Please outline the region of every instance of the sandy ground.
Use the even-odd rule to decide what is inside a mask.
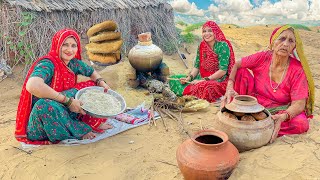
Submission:
[[[183,179],[177,165],[175,153],[178,145],[188,138],[185,134],[180,133],[178,125],[174,120],[166,119],[169,129],[167,133],[160,120],[156,127],[142,126],[92,144],[68,147],[57,145],[44,146],[34,149],[28,153],[19,149],[20,145],[14,138],[15,119],[16,111],[22,84],[21,68],[17,67],[13,77],[6,79],[0,83],[0,162],[0,179],[138,179]],[[316,86],[316,105],[314,118],[310,123],[310,130],[306,134],[295,136],[289,136],[278,138],[275,143],[253,150],[241,153],[239,164],[230,178],[231,179],[320,179],[320,152],[319,93],[319,80],[320,34],[315,31],[300,31],[304,44],[305,51],[310,63]],[[268,43],[273,27],[266,27],[262,26],[243,28],[236,28],[230,25],[223,25],[223,30],[228,39],[232,42],[237,58],[265,49]],[[110,83],[111,87],[123,95],[129,107],[135,107],[143,102],[150,103],[151,98],[144,89],[130,89],[126,83],[125,74],[131,69],[128,59],[120,63],[106,68],[100,71],[103,77]],[[184,120],[190,133],[194,133],[202,128],[212,128],[215,121],[218,108],[212,104],[206,111],[183,114]],[[171,56],[164,56],[164,60],[168,65],[172,74],[189,72],[176,54]],[[197,44],[189,46],[190,55],[182,49],[181,50],[187,57],[190,66],[195,55]],[[194,33],[199,34],[199,29]],[[135,142],[130,144],[130,140]]]

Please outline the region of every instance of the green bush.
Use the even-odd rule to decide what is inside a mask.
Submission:
[[[181,39],[181,41],[187,43],[191,43],[195,42],[196,38],[196,37],[193,33],[189,32],[186,34],[180,35]]]
[[[231,25],[237,27],[235,28],[240,28],[240,26],[235,24],[229,24]]]
[[[188,24],[183,21],[179,21],[175,23],[178,24],[182,26],[187,26]]]
[[[298,24],[288,24],[291,26],[295,28],[296,29],[300,29],[310,31],[312,30],[308,27],[304,25]]]
[[[199,23],[198,23],[190,25],[185,28],[184,32],[188,33],[192,31],[201,28],[199,27],[203,27],[201,26],[205,23],[203,22]]]
[[[179,36],[181,34],[182,30],[176,27],[176,32]]]

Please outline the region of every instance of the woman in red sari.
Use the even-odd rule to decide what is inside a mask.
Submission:
[[[235,62],[234,53],[231,44],[225,37],[223,33],[219,27],[215,22],[211,21],[207,21],[202,28],[202,35],[203,39],[198,49],[196,59],[193,68],[188,76],[182,75],[177,75],[171,76],[171,80],[169,82],[170,87],[173,92],[179,96],[186,95],[192,95],[202,99],[205,99],[210,102],[214,102],[225,94],[228,78],[231,69]]]
[[[226,100],[222,102],[222,108],[225,103],[229,103],[234,95],[238,94],[248,94],[256,97],[259,103],[268,109],[272,115],[271,117],[275,122],[275,130],[271,140],[272,143],[277,136],[292,134],[300,134],[306,132],[309,128],[309,117],[312,117],[314,102],[314,84],[308,63],[303,51],[302,42],[297,30],[287,24],[274,30],[270,38],[270,50],[264,51],[242,58],[241,61],[237,61],[232,70],[229,79],[226,94],[225,93]],[[252,71],[253,75],[247,70],[249,69]]]
[[[95,137],[94,132],[102,132],[107,129],[112,127],[107,124],[105,119],[94,118],[86,114],[81,107],[81,101],[74,99],[76,92],[80,89],[85,87],[97,85],[108,89],[109,87],[97,72],[91,67],[81,61],[81,49],[79,36],[74,30],[68,29],[64,29],[57,32],[52,39],[52,45],[48,55],[40,58],[34,62],[27,74],[22,90],[19,104],[17,112],[15,136],[17,140],[23,142],[31,144],[47,144],[56,143],[65,139],[91,139]],[[77,75],[79,74],[92,78],[89,81],[77,83]]]

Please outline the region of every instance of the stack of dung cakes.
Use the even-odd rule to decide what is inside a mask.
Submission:
[[[89,41],[90,43],[85,46],[89,59],[94,62],[97,62],[97,64],[105,65],[109,65],[117,63],[121,58],[120,55],[120,51],[123,41],[121,38],[121,34],[122,33],[114,31],[117,29],[117,24],[113,21],[109,20],[92,26],[87,32],[87,36],[89,37]]]

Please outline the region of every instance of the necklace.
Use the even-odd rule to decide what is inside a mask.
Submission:
[[[274,86],[273,88],[271,77],[272,77],[272,73],[271,69],[273,62],[274,61],[271,61],[269,69],[270,84],[270,85],[273,90],[274,94],[275,93],[282,82],[284,77],[284,75],[287,70],[289,63],[289,62],[287,63],[284,70],[283,71],[280,81],[275,88]]]

